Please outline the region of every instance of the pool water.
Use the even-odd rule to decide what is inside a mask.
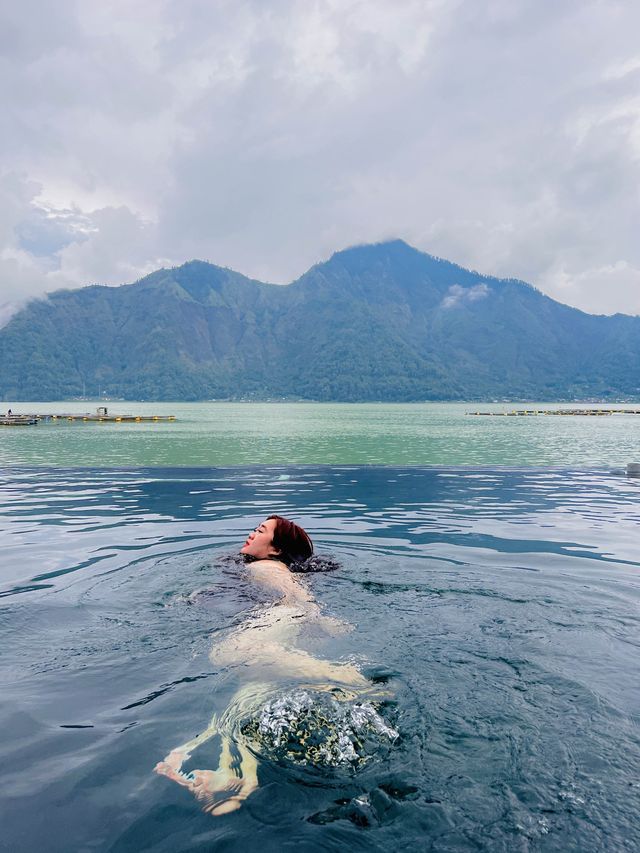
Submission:
[[[0,755],[4,772],[0,807],[3,845],[13,851],[355,850],[510,851],[630,851],[640,849],[640,684],[638,661],[640,616],[639,481],[610,470],[362,467],[346,465],[171,469],[3,469],[0,496],[0,529],[3,543],[0,582]],[[151,771],[171,748],[193,737],[227,706],[230,676],[211,663],[208,652],[231,628],[245,625],[266,600],[230,558],[249,529],[271,511],[291,516],[311,532],[318,553],[333,556],[341,568],[301,578],[327,614],[352,628],[334,635],[310,629],[300,640],[307,652],[327,660],[355,663],[386,697],[374,707],[397,736],[372,741],[366,761],[311,764],[259,751],[258,788],[236,813],[213,818],[187,791]],[[197,767],[214,766],[220,746],[214,739],[197,754]]]

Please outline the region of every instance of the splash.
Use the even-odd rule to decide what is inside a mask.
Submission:
[[[381,715],[378,708],[370,702],[342,702],[329,695],[301,691],[274,698],[265,704],[259,713],[241,726],[241,731],[265,756],[276,760],[320,767],[348,767],[357,770],[399,738],[399,734]]]

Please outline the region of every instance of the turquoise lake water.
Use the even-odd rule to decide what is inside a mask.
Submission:
[[[472,417],[465,412],[478,410],[508,411],[524,404],[435,404],[185,403],[174,404],[108,403],[111,412],[130,414],[176,414],[176,423],[42,423],[35,427],[0,427],[0,464],[29,464],[53,466],[207,466],[287,464],[466,465],[624,467],[628,461],[640,461],[640,415],[615,415],[608,417]],[[96,403],[14,403],[2,404],[16,412],[95,412]],[[563,408],[557,404],[531,403],[526,408]]]
[[[0,429],[0,758],[4,770],[0,806],[1,845],[12,851],[261,851],[408,851],[514,853],[592,853],[640,850],[640,665],[640,479],[624,476],[625,463],[640,460],[640,416],[475,418],[464,415],[478,405],[113,404],[114,412],[176,414],[175,424],[54,424]],[[234,631],[250,636],[264,617],[267,600],[232,558],[253,526],[272,511],[294,518],[312,534],[318,554],[332,557],[338,569],[300,579],[326,614],[350,629],[336,634],[311,626],[300,634],[299,647],[314,658],[357,667],[380,697],[375,709],[398,734],[396,741],[368,736],[363,765],[315,766],[269,748],[248,736],[269,707],[233,710],[230,721],[237,748],[244,745],[258,759],[258,788],[237,813],[212,817],[186,789],[152,771],[170,749],[198,734],[214,714],[223,716],[234,690],[245,686],[246,666],[215,663],[208,653]],[[217,738],[195,751],[191,767],[215,768],[222,750]],[[276,701],[290,704],[301,684],[292,674],[271,687]],[[87,411],[89,404],[8,404],[18,410]],[[333,730],[346,737],[344,713],[328,712]],[[339,708],[359,713],[358,699],[345,698]]]

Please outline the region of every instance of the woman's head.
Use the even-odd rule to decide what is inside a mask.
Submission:
[[[293,562],[301,562],[309,558],[313,553],[313,545],[310,538],[304,530],[293,522],[278,515],[271,515],[254,530],[248,537],[240,552],[255,559],[277,559],[289,565]]]

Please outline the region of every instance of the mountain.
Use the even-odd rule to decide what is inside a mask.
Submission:
[[[640,317],[590,315],[552,300],[521,280],[490,278],[419,251],[398,240],[341,250],[288,286],[265,284],[208,263],[193,261],[174,269],[161,269],[133,284],[116,287],[93,286],[55,293],[29,304],[0,331],[0,399],[60,399],[99,392],[130,399],[185,400],[223,398],[336,400],[340,401],[511,398],[546,399],[629,396],[640,394]]]

